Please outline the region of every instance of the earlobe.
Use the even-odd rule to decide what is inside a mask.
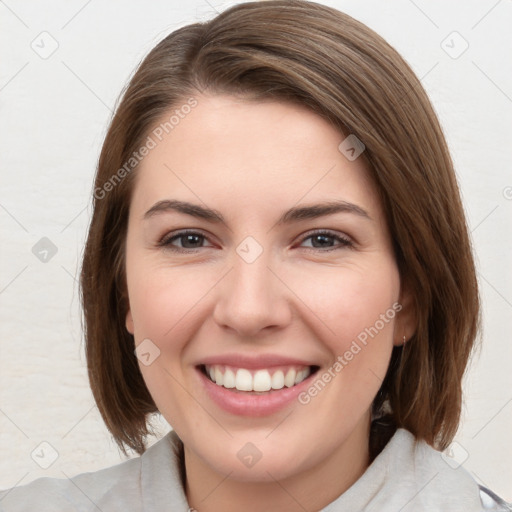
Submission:
[[[405,345],[415,333],[417,328],[417,318],[415,308],[415,303],[413,295],[408,288],[409,287],[403,286],[400,294],[400,298],[399,302],[402,307],[398,314],[397,314],[395,326],[394,345],[399,346]]]
[[[134,333],[134,329],[133,318],[131,312],[131,310],[129,309],[126,315],[125,325],[128,332],[133,335]]]

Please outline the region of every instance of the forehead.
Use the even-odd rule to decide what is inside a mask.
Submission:
[[[166,124],[179,107],[174,107],[156,124],[150,135],[154,140],[155,146],[142,161],[137,172],[133,201],[142,208],[162,198],[166,194],[180,195],[184,199],[218,200],[222,207],[248,208],[252,202],[261,208],[263,200],[266,208],[284,206],[283,201],[287,203],[310,202],[317,200],[342,199],[360,204],[375,214],[379,209],[378,199],[363,156],[351,161],[338,148],[347,136],[334,128],[328,121],[305,107],[289,103],[273,101],[252,101],[231,96],[213,96],[197,95],[197,105],[180,116],[174,115],[173,123]]]

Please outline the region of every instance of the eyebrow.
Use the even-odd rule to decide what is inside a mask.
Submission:
[[[287,224],[301,220],[312,219],[338,213],[346,213],[353,214],[365,219],[372,220],[368,212],[359,206],[349,202],[339,200],[321,203],[308,206],[299,206],[293,207],[285,212],[276,223],[276,225]],[[147,219],[158,214],[174,211],[188,215],[215,223],[225,223],[225,220],[221,213],[216,210],[203,206],[183,201],[173,200],[161,200],[156,203],[145,213],[143,218]]]

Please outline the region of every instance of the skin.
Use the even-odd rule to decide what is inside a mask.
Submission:
[[[197,95],[198,105],[146,156],[138,170],[130,210],[126,250],[127,283],[130,306],[125,325],[137,344],[148,338],[161,352],[151,365],[139,364],[144,380],[161,413],[185,444],[186,492],[190,505],[200,512],[261,511],[291,512],[322,509],[350,487],[368,467],[368,445],[371,404],[385,375],[393,346],[414,334],[414,320],[409,297],[401,285],[389,232],[363,156],[351,162],[337,149],[345,136],[316,114],[300,106],[279,102],[258,102],[222,95]],[[274,414],[256,418],[238,416],[218,408],[200,386],[196,366],[202,358],[226,353],[291,355],[320,365],[319,376],[350,347],[352,341],[398,301],[403,309],[305,406],[297,401]],[[347,211],[281,225],[275,222],[289,208],[342,199],[366,210],[368,218]],[[222,225],[170,210],[143,217],[155,203],[168,199],[186,201],[217,210],[226,220]],[[195,238],[187,253],[173,252],[169,247],[182,248],[188,239],[174,239],[170,247],[159,246],[160,240],[184,229],[193,229],[206,238]],[[253,237],[264,251],[250,264],[235,251],[247,236]],[[249,441],[263,454],[252,468],[241,463],[236,453]],[[350,241],[350,247],[331,237],[320,239],[309,236],[315,229],[325,229]]]

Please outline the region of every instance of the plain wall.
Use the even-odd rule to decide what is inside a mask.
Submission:
[[[53,2],[17,1],[0,2],[2,57],[0,61],[1,182],[0,195],[1,254],[0,259],[0,488],[23,484],[42,476],[63,477],[112,465],[123,460],[98,414],[87,381],[77,290],[77,276],[91,209],[92,180],[103,137],[118,95],[138,62],[160,39],[179,26],[210,17],[230,4],[213,1],[94,2],[57,0]],[[445,131],[457,171],[477,259],[484,318],[482,351],[472,364],[465,382],[465,405],[461,426],[450,454],[479,481],[512,502],[512,342],[512,276],[510,260],[512,241],[512,74],[510,64],[512,45],[512,1],[341,1],[325,2],[363,21],[390,42],[411,64],[430,96]],[[155,421],[160,436],[169,429],[164,420]]]

